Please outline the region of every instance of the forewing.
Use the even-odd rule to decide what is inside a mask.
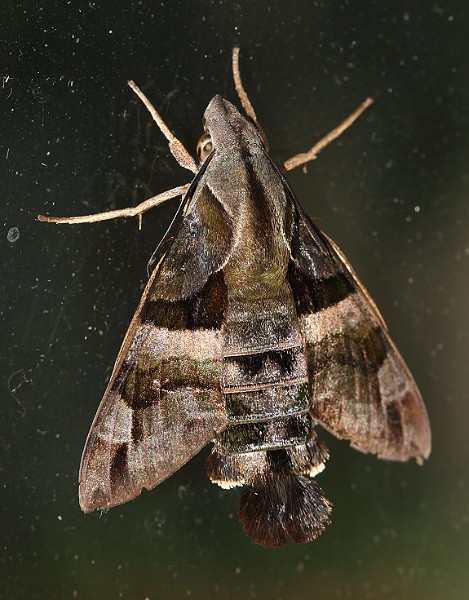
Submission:
[[[233,243],[232,224],[228,215],[208,186],[204,185],[202,176],[202,180],[192,197],[187,198],[183,212],[183,222],[169,252],[165,254],[159,266],[159,274],[155,284],[154,294],[165,300],[177,300],[189,297],[199,292],[207,280],[208,276],[222,268],[228,257]]]
[[[226,305],[226,288],[218,265],[222,263],[230,243],[230,227],[221,211],[215,216],[216,207],[206,205],[214,200],[202,190],[195,202],[200,204],[192,209],[208,215],[218,223],[218,242],[210,250],[210,266],[205,263],[207,241],[195,218],[191,226],[185,221],[168,251],[154,270],[123,343],[110,381],[88,436],[81,462],[79,491],[80,505],[85,512],[121,504],[139,495],[143,488],[151,489],[182,466],[226,426],[226,415],[221,387],[222,351],[222,328]],[[185,256],[185,245],[190,245],[197,255],[189,271],[179,267]],[[197,253],[197,243],[203,244],[203,249]]]
[[[385,459],[405,461],[414,456],[419,463],[429,456],[431,448],[431,432],[427,413],[417,386],[404,361],[389,336],[385,323],[370,296],[337,246],[314,225],[298,208],[298,226],[292,244],[292,260],[288,275],[296,300],[301,329],[305,338],[310,392],[311,417],[338,438],[350,440],[352,446],[364,452],[371,452]]]

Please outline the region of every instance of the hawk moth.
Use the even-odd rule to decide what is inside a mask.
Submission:
[[[185,193],[173,225],[151,258],[149,280],[121,348],[107,388],[86,441],[79,476],[79,503],[85,512],[112,507],[137,497],[144,488],[153,489],[212,441],[214,445],[205,463],[210,480],[226,488],[243,485],[239,514],[245,532],[261,545],[274,548],[290,541],[302,543],[315,539],[330,521],[331,504],[315,481],[330,453],[317,434],[317,424],[359,450],[390,460],[423,462],[430,455],[431,435],[427,413],[415,382],[392,340],[377,308],[341,251],[304,213],[282,173],[269,156],[263,134],[251,112],[247,119],[229,102],[218,95],[211,100],[204,114],[204,133],[198,145],[199,165],[186,161],[195,176]],[[181,150],[171,150],[181,163]]]

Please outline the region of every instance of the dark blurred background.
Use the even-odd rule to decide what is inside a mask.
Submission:
[[[411,599],[467,598],[469,587],[469,412],[468,373],[469,159],[467,2],[321,2],[301,0],[261,2],[202,1],[64,2],[4,1],[0,8],[0,44],[1,286],[2,324],[0,422],[1,515],[0,597],[11,599],[241,599],[298,600],[316,598]],[[77,226],[38,224],[36,214],[76,215],[127,206],[191,179],[170,156],[164,139],[125,83],[129,77],[141,85],[171,127],[192,152],[200,134],[203,109],[216,92],[236,102],[231,77],[231,47],[241,45],[241,69],[247,89],[269,139],[273,158],[279,162],[309,147],[370,95],[377,103],[303,174],[300,170],[287,176],[305,209],[344,250],[384,314],[394,338],[420,386],[433,424],[433,454],[425,465],[387,463],[361,454],[323,433],[333,455],[319,481],[334,504],[333,524],[315,543],[270,551],[254,545],[242,532],[236,516],[240,490],[224,491],[210,483],[202,467],[207,450],[163,484],[131,503],[102,514],[82,515],[77,502],[77,473],[83,444],[123,337],[146,280],[146,264],[177,207],[177,199],[145,216],[141,232],[136,219]]]

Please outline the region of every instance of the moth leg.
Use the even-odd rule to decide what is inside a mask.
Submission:
[[[340,124],[315,144],[311,149],[304,153],[300,153],[285,161],[283,164],[284,169],[288,171],[316,159],[318,154],[322,150],[334,140],[338,138],[344,131],[350,127],[373,102],[373,98],[368,98]]]
[[[168,141],[170,151],[180,166],[189,170],[195,174],[198,172],[198,168],[194,160],[180,140],[174,136],[165,123],[162,118],[145,95],[135,83],[131,79],[127,83],[143,103],[150,113],[155,122]]]
[[[185,195],[189,188],[189,184],[171,189],[152,197],[134,207],[109,211],[92,215],[77,216],[71,217],[50,217],[42,215],[37,216],[39,221],[46,222],[72,224],[97,222],[107,220],[137,216],[139,217],[139,225],[141,228],[141,215],[148,210],[170,199],[180,195]],[[148,99],[133,81],[128,81],[128,84],[135,93],[140,99],[148,110],[161,131],[168,140],[170,151],[181,166],[195,173],[198,173],[198,168],[194,160],[184,146],[181,141],[176,138],[168,128],[159,114]]]
[[[262,127],[260,125],[252,105],[242,83],[239,67],[239,48],[235,47],[232,51],[232,67],[235,89],[242,105],[246,113],[253,121],[258,131],[267,151],[268,151],[268,142]]]
[[[141,224],[141,217],[144,212],[163,203],[168,200],[180,195],[185,196],[191,184],[185,184],[185,185],[174,188],[152,197],[133,207],[108,211],[91,215],[64,217],[54,217],[39,215],[37,220],[44,222],[67,224],[90,223],[119,218],[124,218],[138,216]]]

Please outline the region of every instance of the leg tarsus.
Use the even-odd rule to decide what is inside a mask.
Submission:
[[[242,83],[239,66],[239,48],[235,47],[232,51],[232,65],[233,77],[235,88],[241,103],[246,113],[253,121],[267,150],[268,150],[268,142],[262,127],[259,123],[256,114]]]
[[[190,187],[190,183],[166,191],[150,198],[146,200],[134,207],[119,209],[91,215],[68,217],[52,217],[41,215],[38,216],[38,220],[42,222],[47,222],[61,224],[67,224],[90,223],[119,218],[125,218],[139,216],[139,226],[141,229],[141,219],[143,213],[175,197],[185,195]]]
[[[198,168],[194,160],[190,154],[179,139],[174,136],[165,123],[162,118],[149,100],[136,84],[131,79],[127,83],[143,103],[159,128],[168,141],[170,151],[181,167],[188,169],[195,174],[198,172]]]
[[[318,154],[322,150],[334,140],[340,136],[345,130],[349,128],[358,117],[373,103],[373,99],[368,98],[338,126],[316,143],[309,151],[295,155],[283,163],[284,170],[288,171],[316,159]]]

